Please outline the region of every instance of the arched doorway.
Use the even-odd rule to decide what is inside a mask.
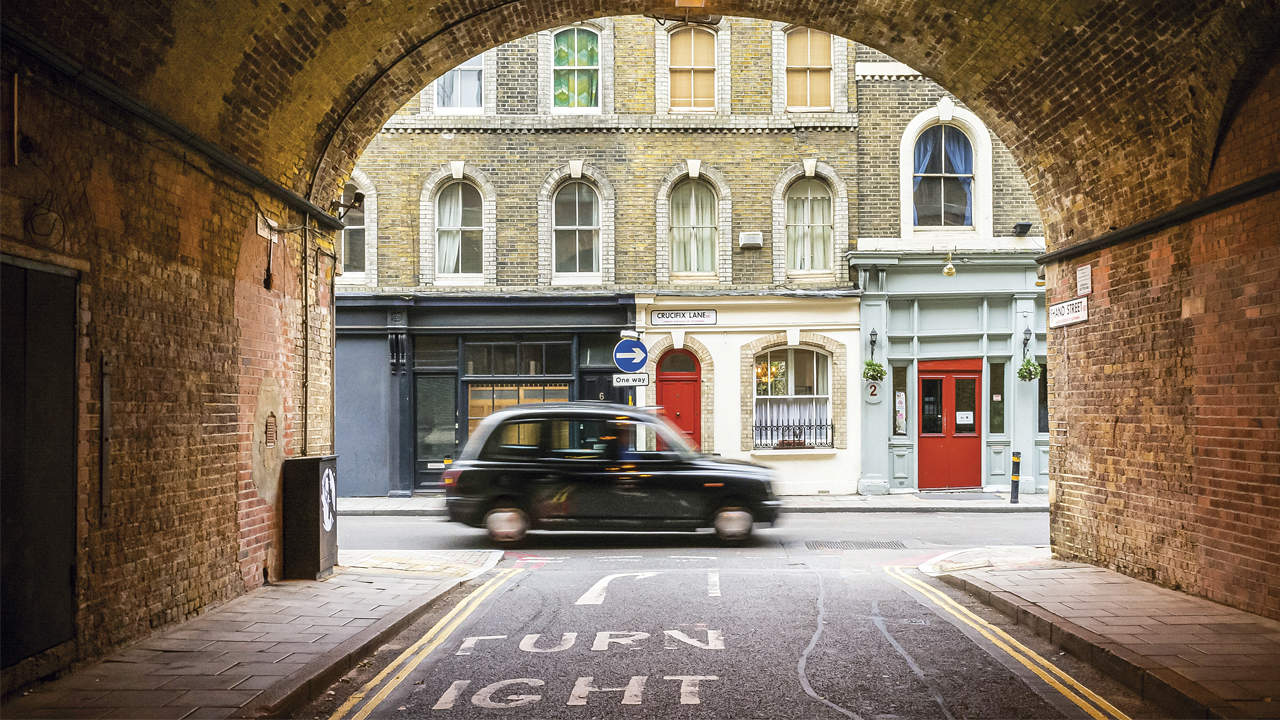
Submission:
[[[697,359],[689,350],[674,349],[665,353],[658,362],[656,378],[657,402],[666,416],[680,428],[696,447],[701,447],[701,368]]]

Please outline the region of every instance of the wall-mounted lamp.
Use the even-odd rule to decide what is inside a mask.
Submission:
[[[1033,336],[1032,330],[1028,327],[1024,329],[1023,338],[1023,353],[1025,358],[1027,356],[1028,348]]]
[[[1046,284],[1046,271],[1044,265],[1038,265],[1037,268],[1035,287],[1044,287]]]
[[[1014,224],[1013,229],[1015,235],[1020,237],[1028,234],[1033,224],[1029,222],[1019,222]]]
[[[875,347],[877,343],[878,334],[874,327],[870,332],[870,355],[871,359],[874,359]]]
[[[952,254],[949,251],[946,262],[942,269],[942,274],[946,277],[954,277],[956,273],[956,269],[952,261]]]
[[[351,203],[344,203],[339,200],[332,201],[329,208],[330,214],[336,214],[340,221],[351,209],[363,209],[363,205],[365,198],[364,193],[358,191],[353,193]]]

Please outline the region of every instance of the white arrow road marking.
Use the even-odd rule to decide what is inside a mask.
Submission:
[[[709,570],[707,576],[707,592],[709,597],[721,597],[720,578],[718,570]]]
[[[574,605],[599,605],[603,603],[607,587],[612,580],[622,577],[634,577],[639,580],[655,576],[660,573],[654,572],[642,572],[640,573],[622,573],[607,575],[597,582],[576,601]]]

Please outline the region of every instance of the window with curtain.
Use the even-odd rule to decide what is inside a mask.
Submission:
[[[436,227],[437,236],[436,257],[436,270],[438,275],[465,274],[480,274],[482,270],[482,204],[480,192],[468,182],[456,181],[448,184],[440,192],[437,198]]]
[[[832,105],[832,47],[831,36],[827,33],[806,28],[797,28],[787,33],[786,40],[786,81],[787,105],[789,109],[830,109]]]
[[[754,443],[756,448],[779,448],[832,447],[833,436],[830,402],[829,357],[821,352],[799,348],[789,348],[765,352],[755,357],[755,394]]]
[[[965,227],[973,225],[973,149],[968,137],[959,129],[950,125],[936,125],[924,130],[914,145],[913,176],[914,224],[918,227]]]
[[[342,267],[344,272],[364,272],[366,268],[365,255],[365,219],[363,208],[350,207],[343,216],[342,221],[344,226],[342,236]],[[354,202],[354,196],[358,189],[353,183],[347,183],[344,188],[342,199],[343,204],[349,206]]]
[[[831,192],[824,182],[811,178],[805,178],[796,182],[788,189],[786,197],[787,264],[788,270],[799,271],[829,270],[831,262],[833,226]]]
[[[554,198],[554,267],[556,273],[596,273],[600,272],[598,247],[599,229],[598,199],[594,189],[585,182],[570,182],[561,187]]]
[[[715,193],[708,184],[700,180],[686,179],[673,188],[670,199],[671,245],[671,272],[676,273],[714,273],[718,224],[717,220],[718,208]]]
[[[436,107],[440,109],[479,109],[483,107],[483,64],[482,55],[477,55],[447,72],[436,81]]]
[[[716,65],[716,37],[714,32],[700,27],[685,27],[672,32],[669,37],[670,108],[680,110],[715,110]]]
[[[599,37],[595,32],[580,28],[570,28],[556,33],[553,39],[553,106],[560,109],[599,109]]]

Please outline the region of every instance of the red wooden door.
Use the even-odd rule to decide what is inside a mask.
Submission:
[[[965,488],[981,486],[981,359],[939,361],[922,361],[918,370],[919,424],[918,450],[919,454],[919,489]]]
[[[700,407],[701,389],[700,366],[695,356],[686,350],[671,350],[664,354],[658,363],[656,383],[657,402],[663,413],[681,429],[696,448],[701,446],[701,426]]]

